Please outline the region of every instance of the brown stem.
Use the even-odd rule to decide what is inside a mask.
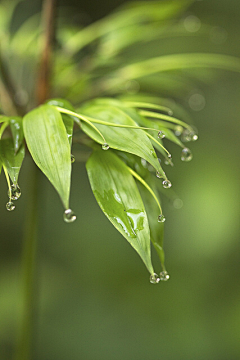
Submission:
[[[56,8],[57,0],[44,0],[42,17],[43,27],[43,39],[44,39],[42,55],[40,62],[38,77],[37,86],[36,98],[38,104],[43,104],[50,94],[50,84],[52,61],[52,46],[54,41],[55,35],[55,22]]]

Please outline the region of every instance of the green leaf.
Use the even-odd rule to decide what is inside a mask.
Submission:
[[[66,114],[61,114],[63,122],[65,126],[70,146],[71,146],[72,142],[73,129],[74,123],[74,117],[71,116]],[[72,106],[70,102],[64,99],[51,99],[46,101],[46,104],[50,105],[57,106],[67,109],[71,111],[74,111],[74,107]]]
[[[0,116],[0,123],[1,123],[5,122],[9,120],[9,117],[1,115]]]
[[[91,187],[98,203],[104,213],[121,234],[124,236],[140,256],[151,274],[154,272],[151,261],[150,244],[150,237],[148,221],[144,206],[135,182],[126,165],[110,150],[107,151],[97,150],[89,158],[86,165]]]
[[[103,125],[93,123],[103,135],[105,138],[109,146],[114,149],[134,154],[148,161],[158,172],[164,176],[163,170],[160,165],[153,147],[145,132],[141,129],[121,128]],[[110,123],[134,126],[138,126],[138,124],[129,116],[127,112],[129,109],[122,109],[108,105],[91,105],[91,104],[79,110],[81,113],[96,119],[102,120]],[[102,144],[103,140],[97,132],[86,123],[82,122],[82,130],[98,143]]]
[[[108,75],[108,78],[105,83],[105,91],[110,91],[111,89],[118,88],[128,80],[138,79],[148,75],[153,74],[178,70],[180,71],[185,69],[212,68],[233,71],[239,73],[240,71],[240,61],[238,58],[226,55],[197,53],[186,53],[182,54],[174,54],[156,57],[139,62],[128,65],[125,66]]]
[[[161,262],[163,269],[164,267],[164,263],[165,257],[163,248],[164,230],[164,223],[158,223],[157,219],[159,211],[158,207],[153,197],[151,197],[148,190],[138,181],[138,186],[148,217],[149,224],[150,228],[150,232],[151,240],[156,250]],[[154,192],[156,196],[158,193],[154,180],[149,173],[145,179],[144,179]]]
[[[170,18],[182,11],[191,4],[192,0],[181,1],[177,0],[172,1],[166,0],[168,1],[149,1],[131,2],[121,8],[116,12],[94,23],[80,31],[73,36],[64,44],[67,52],[72,55],[88,44],[99,38],[104,37],[111,33],[116,34],[124,28],[135,25],[144,25],[144,20],[148,22],[153,22],[157,21],[161,22]],[[142,31],[140,27],[138,31]],[[130,37],[133,35],[129,33],[129,35]]]
[[[72,105],[68,100],[59,98],[52,98],[54,99],[50,99],[46,101],[46,104],[50,105],[57,106],[67,109],[71,111],[74,111],[74,107]]]
[[[164,223],[160,223],[157,221],[159,213],[159,208],[154,198],[149,191],[140,181],[136,181],[142,199],[144,204],[148,219],[150,231],[151,240],[157,252],[161,262],[163,269],[164,267],[164,253],[163,249],[164,227]],[[156,186],[156,180],[148,170],[143,165],[141,159],[131,154],[121,152],[117,152],[118,156],[144,180],[150,187],[153,191],[160,204],[160,199],[158,195],[158,190]],[[169,191],[166,192],[169,194]]]
[[[15,152],[14,143],[12,138],[7,138],[9,139],[1,139],[0,142],[0,155],[2,164],[6,167],[8,173],[14,185],[15,184],[16,185],[18,181],[18,178],[20,170],[25,154],[25,149],[23,145],[20,148],[17,154]]]
[[[138,111],[132,108],[126,107],[126,103],[120,101],[115,99],[109,98],[99,98],[93,101],[95,105],[103,104],[113,106],[119,108],[129,116],[133,120],[140,126],[152,128],[160,131],[160,130],[164,132],[166,138],[180,146],[184,147],[180,140],[176,137],[174,133],[166,127],[168,123],[162,121],[145,119],[145,117],[140,115]],[[152,145],[158,150],[166,157],[168,156],[161,146],[156,144],[156,142],[152,142]],[[160,143],[162,143],[158,138],[156,132],[149,131],[156,140]],[[158,107],[158,105],[152,104],[152,107]],[[171,124],[174,129],[176,126]],[[150,106],[151,104],[146,104]]]
[[[38,108],[28,113],[23,119],[23,127],[27,145],[33,159],[37,165],[53,185],[59,194],[65,208],[69,208],[70,179],[71,175],[71,167],[70,148],[65,127],[62,120],[61,114],[53,106],[47,105],[43,105]]]
[[[20,117],[10,117],[9,120],[10,127],[13,137],[15,153],[18,151],[23,142],[24,134],[23,136],[22,118]]]
[[[167,139],[182,147],[184,147],[184,145],[182,143],[171,130],[164,126],[165,125],[167,125],[168,124],[161,121],[155,120],[151,120],[147,119],[144,117],[139,115],[139,119],[138,122],[140,126],[144,126],[157,129],[158,130],[162,130],[165,135],[166,139]],[[156,137],[154,133],[153,135],[155,137]],[[174,126],[175,128],[175,125]]]

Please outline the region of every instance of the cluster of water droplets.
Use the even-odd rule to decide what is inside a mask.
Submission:
[[[150,277],[150,283],[154,284],[158,284],[161,281],[168,281],[170,277],[167,271],[165,270],[161,272],[160,273],[159,275],[155,273],[151,274]]]
[[[165,178],[162,183],[163,187],[163,188],[167,189],[171,188],[172,184],[171,181]],[[156,171],[156,177],[160,179],[164,178],[165,175],[166,177],[165,172],[162,176],[159,171]]]
[[[194,141],[198,140],[198,136],[194,130],[186,129],[184,129],[181,134],[181,139],[183,142],[187,142]]]
[[[191,161],[193,157],[192,153],[189,148],[183,148],[182,152],[181,153],[181,160],[187,162]]]
[[[16,201],[17,200],[20,198],[21,194],[21,190],[18,184],[12,184],[11,187],[11,191],[9,188],[8,193],[9,201],[6,205],[6,209],[9,211],[13,211],[15,209],[15,205],[12,200]]]

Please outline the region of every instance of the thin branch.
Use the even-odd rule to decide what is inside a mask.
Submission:
[[[40,61],[39,71],[38,76],[36,96],[37,102],[38,104],[42,104],[49,97],[50,93],[50,85],[52,62],[52,48],[55,38],[55,28],[56,8],[57,0],[45,0],[43,6],[42,20],[43,26],[43,46],[42,57]]]

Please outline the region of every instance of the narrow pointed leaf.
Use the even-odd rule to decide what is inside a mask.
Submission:
[[[137,79],[153,74],[169,71],[182,70],[184,69],[211,68],[233,71],[239,73],[240,71],[240,60],[237,58],[232,56],[216,54],[192,53],[186,53],[182,54],[174,54],[157,57],[134,63],[125,66],[108,75],[109,80],[105,84],[105,89],[109,90],[120,86],[128,80]]]
[[[164,228],[164,224],[157,221],[159,213],[159,207],[147,188],[140,182],[136,180],[137,185],[140,192],[141,197],[143,201],[147,215],[150,229],[151,240],[157,252],[161,262],[161,263],[164,268],[164,252],[163,248]],[[150,187],[153,191],[160,202],[160,199],[158,195],[158,190],[156,186],[155,178],[151,174],[143,165],[140,159],[134,155],[121,152],[117,152],[118,156],[141,177]]]
[[[140,129],[122,128],[115,127],[97,124],[93,124],[98,128],[105,138],[110,148],[134,154],[146,160],[158,171],[163,175],[163,171],[160,165],[151,142],[144,131]],[[116,124],[128,125],[133,126],[139,126],[127,113],[128,109],[124,110],[119,108],[108,105],[90,105],[78,110],[79,112],[93,118]],[[98,143],[102,144],[103,141],[99,134],[86,123],[82,122],[82,130]]]
[[[74,123],[74,119],[72,116],[65,114],[61,114],[63,122],[65,126],[70,146],[71,146],[72,142],[73,129]],[[56,106],[63,107],[61,108],[67,109],[71,111],[74,111],[74,109],[70,102],[64,99],[51,99],[46,102],[46,104]]]
[[[22,118],[20,117],[10,117],[9,120],[10,128],[12,133],[14,145],[15,154],[18,151],[23,142],[24,134],[23,136]]]
[[[137,24],[142,24],[145,17],[149,21],[160,21],[167,20],[185,9],[193,0],[185,1],[173,0],[175,1],[151,1],[131,2],[116,12],[85,28],[74,35],[64,44],[68,53],[72,55],[88,44],[97,39],[102,37],[106,37],[109,33],[117,32],[123,28]]]
[[[23,118],[23,126],[26,142],[33,159],[37,165],[46,176],[55,188],[59,194],[65,208],[69,207],[70,180],[71,174],[71,169],[70,148],[66,131],[61,115],[53,106],[47,105],[43,105],[29,113]]]
[[[5,166],[11,179],[13,183],[13,184],[17,184],[18,180],[18,178],[21,167],[25,154],[25,149],[23,145],[20,148],[17,154],[15,152],[14,143],[12,138],[7,138],[9,139],[1,139],[0,142],[0,156],[2,164]]]
[[[106,151],[96,150],[90,157],[86,165],[89,178],[92,190],[97,201],[103,212],[117,229],[127,240],[138,253],[142,259],[150,273],[154,273],[151,261],[150,246],[150,235],[147,217],[142,200],[135,182],[126,165],[110,150]]]
[[[138,111],[133,108],[129,107],[127,101],[125,102],[110,98],[99,98],[91,102],[97,105],[98,105],[102,104],[109,105],[120,108],[123,111],[130,117],[140,126],[144,127],[155,128],[156,130],[160,130],[164,132],[167,139],[168,139],[180,146],[184,146],[183,145],[180,140],[176,137],[174,133],[166,127],[164,127],[165,123],[157,120],[151,120],[146,118],[138,113]],[[159,110],[163,108],[170,110],[170,109],[154,104],[146,103],[142,103],[145,107]],[[141,102],[134,102],[137,104],[141,104]],[[175,126],[174,124],[173,127]]]
[[[166,139],[167,139],[182,147],[184,146],[180,140],[176,136],[169,128],[163,126],[161,121],[155,120],[149,120],[142,116],[140,116],[139,119],[139,124],[142,126],[151,127],[149,128],[154,128],[161,131],[165,134]],[[154,136],[155,138],[155,134],[151,134]]]
[[[160,223],[157,221],[159,213],[158,207],[152,196],[150,196],[149,191],[138,181],[138,187],[145,207],[148,218],[150,229],[151,240],[156,250],[161,262],[161,263],[164,268],[164,263],[165,257],[163,248],[164,232],[164,223]],[[149,173],[145,180],[152,189],[157,196],[157,192],[158,193],[153,180]]]

